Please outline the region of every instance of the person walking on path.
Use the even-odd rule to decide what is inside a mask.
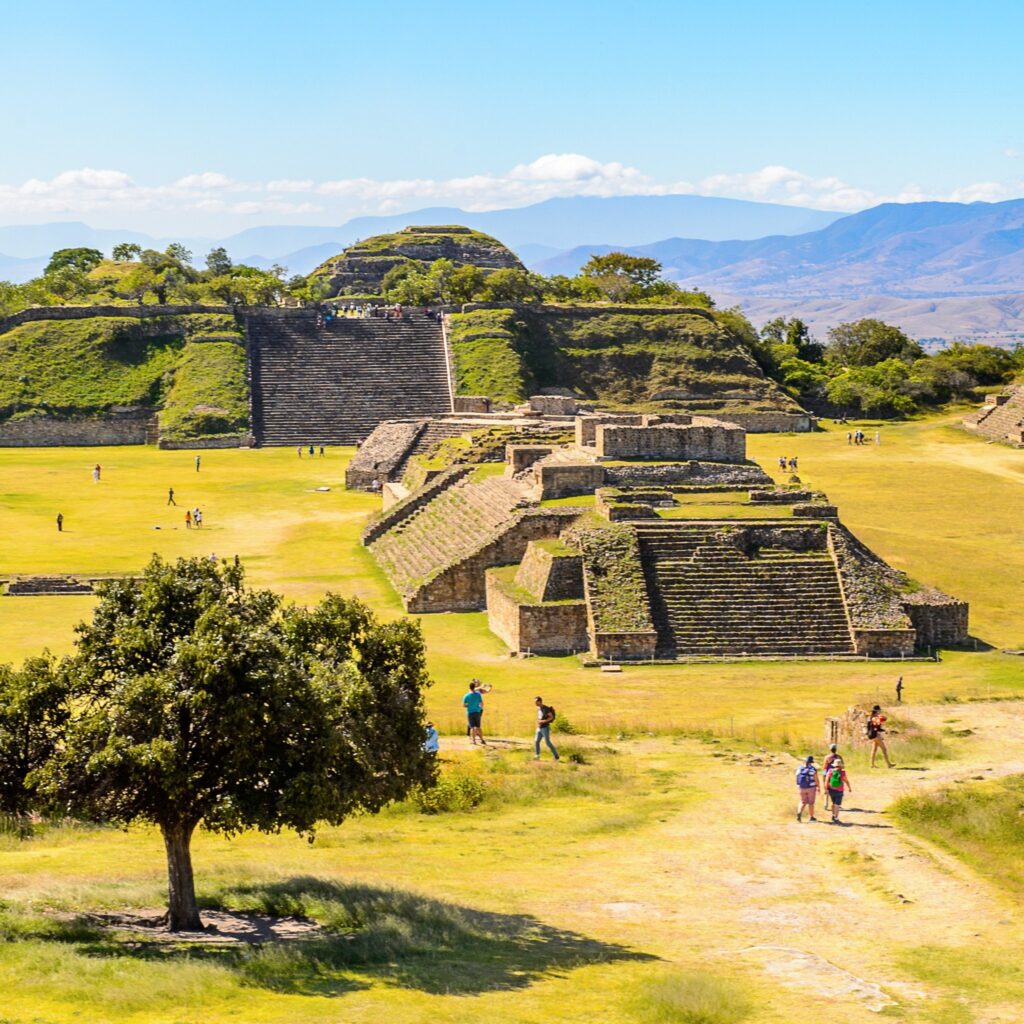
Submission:
[[[59,512],[56,517],[56,524],[58,532],[63,532],[63,523],[64,519],[63,514]]]
[[[815,814],[815,801],[820,788],[820,783],[817,768],[814,763],[814,756],[808,755],[804,764],[797,769],[796,779],[800,800],[796,817],[797,821],[801,822],[805,806],[809,813],[809,821],[813,822],[817,821]]]
[[[191,510],[186,510],[185,517],[185,523],[186,529],[191,529],[193,521],[193,516]]]
[[[168,491],[168,496],[167,505],[172,506],[176,506],[176,502],[174,498],[174,490],[171,486]]]
[[[880,749],[885,759],[886,765],[890,768],[895,767],[888,754],[884,738],[886,731],[884,724],[887,720],[880,707],[877,703],[873,708],[866,727],[867,738],[872,741],[871,764],[872,768],[876,766],[877,755]]]
[[[827,779],[829,770],[832,764],[839,756],[837,750],[837,744],[830,744],[829,753],[824,759],[821,774],[822,780]],[[830,804],[827,787],[823,787],[825,806],[828,811]]]
[[[196,455],[195,460],[195,469],[197,473],[200,471],[201,457],[200,455]]]
[[[437,755],[439,751],[439,736],[438,731],[431,721],[426,723],[425,738],[423,745],[423,750],[428,753]]]
[[[297,456],[301,459],[302,457],[303,451],[301,446],[297,446]]]
[[[541,742],[545,742],[556,762],[560,760],[558,753],[550,738],[550,730],[556,716],[554,708],[544,704],[542,697],[538,696],[534,699],[537,710],[537,726],[535,736],[535,755],[534,760],[540,760]]]
[[[101,466],[97,463],[94,467],[92,471],[92,477],[95,483],[100,482],[101,476]]]
[[[840,825],[840,813],[845,791],[853,792],[847,775],[842,757],[837,757],[830,766],[825,782],[831,803],[832,823]]]
[[[897,701],[898,705],[902,703],[902,693],[904,688],[903,683],[903,677],[899,675],[895,688]]]
[[[467,713],[468,732],[473,746],[477,745],[478,738],[481,745],[488,745],[482,735],[482,717],[484,708],[483,695],[485,691],[479,680],[475,679],[469,683],[469,691],[463,696],[463,704]]]

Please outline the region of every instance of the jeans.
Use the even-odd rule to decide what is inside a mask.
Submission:
[[[543,739],[557,761],[559,759],[559,755],[550,738],[550,725],[538,726],[535,735],[535,756],[540,757],[541,743]]]

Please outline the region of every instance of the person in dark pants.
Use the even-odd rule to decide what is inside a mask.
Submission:
[[[172,486],[168,491],[168,496],[167,505],[171,505],[176,506],[176,502],[174,498],[174,490]]]
[[[550,738],[550,728],[555,719],[555,712],[553,708],[544,704],[542,697],[537,696],[534,701],[537,708],[537,724],[535,738],[535,760],[539,760],[542,741],[546,743],[556,762],[560,759],[558,752]]]
[[[487,745],[482,734],[482,717],[484,708],[483,695],[486,691],[478,679],[473,679],[469,685],[469,691],[464,695],[463,703],[467,713],[467,721],[468,731],[472,744],[476,745],[478,740],[483,745]]]
[[[197,473],[200,471],[201,458],[198,454],[195,458],[195,469]]]
[[[56,517],[56,523],[58,532],[62,532],[63,528],[63,524],[64,518],[62,513],[58,513]]]
[[[900,676],[897,681],[896,688],[895,686],[897,702],[899,704],[903,703],[902,702],[903,682],[903,678],[904,677]]]

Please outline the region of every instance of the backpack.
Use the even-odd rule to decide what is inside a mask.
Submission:
[[[872,718],[868,720],[866,727],[866,734],[868,739],[875,739],[879,734],[880,730],[878,722],[872,717]]]
[[[811,766],[804,765],[798,770],[796,776],[797,785],[802,788],[810,788],[815,786],[815,769]]]
[[[840,767],[835,767],[830,770],[828,777],[828,788],[838,790],[842,789],[843,785],[843,769]]]
[[[553,724],[557,716],[557,714],[553,706],[547,706],[546,709],[547,713],[550,717],[550,721],[548,723],[549,726]]]

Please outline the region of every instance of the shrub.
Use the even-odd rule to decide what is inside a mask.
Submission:
[[[638,1020],[655,1024],[737,1024],[749,1015],[750,1007],[742,993],[731,983],[707,974],[673,973],[665,974],[645,982],[633,1001],[633,1009]]]
[[[469,811],[482,802],[486,793],[486,787],[483,782],[463,771],[453,771],[441,775],[433,787],[417,790],[413,797],[414,802],[423,814],[434,814]]]

